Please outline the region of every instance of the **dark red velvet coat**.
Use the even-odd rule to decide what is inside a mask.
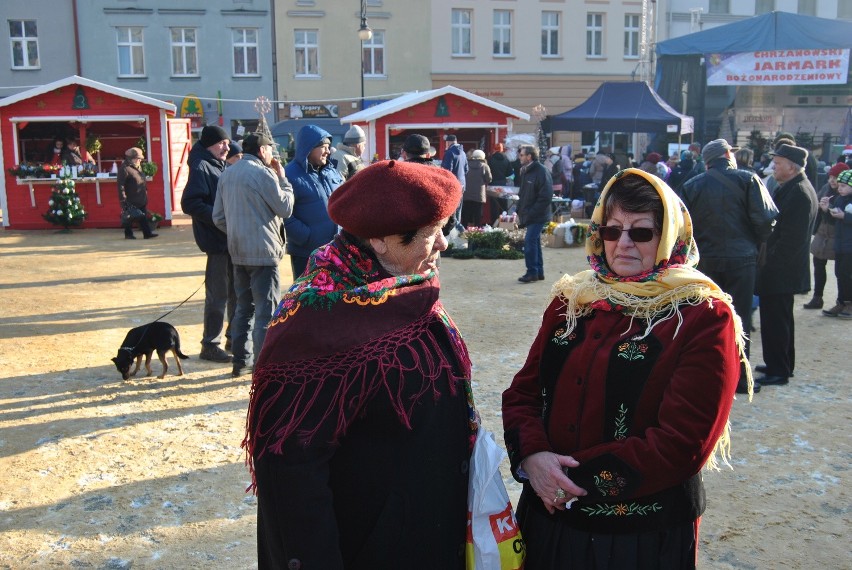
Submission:
[[[614,312],[597,311],[579,321],[575,330],[565,339],[558,338],[565,331],[564,304],[557,299],[549,306],[525,364],[503,395],[503,416],[507,448],[515,477],[525,484],[524,492],[534,508],[545,509],[526,481],[517,474],[522,459],[542,450],[573,456],[581,464],[567,475],[589,493],[568,510],[556,514],[568,525],[592,532],[621,533],[664,528],[696,519],[704,511],[704,493],[699,474],[726,425],[739,375],[740,367],[730,307],[720,302],[680,307],[684,319],[676,336],[677,317],[658,324],[646,339],[630,340],[644,331],[645,323]]]

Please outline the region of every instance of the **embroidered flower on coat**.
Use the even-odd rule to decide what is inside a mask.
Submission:
[[[617,347],[618,351],[617,356],[621,358],[625,358],[629,361],[639,360],[645,358],[645,354],[649,348],[647,343],[642,343],[630,340],[632,341],[627,341],[621,344]]]

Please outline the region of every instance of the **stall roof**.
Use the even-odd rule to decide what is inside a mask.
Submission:
[[[849,49],[852,36],[852,23],[791,13],[774,11],[769,13],[663,41],[657,44],[656,51],[658,55],[690,55],[712,53],[726,53],[749,52],[784,49]]]
[[[553,131],[588,131],[666,133],[669,125],[677,125],[681,134],[693,133],[694,122],[692,117],[677,112],[671,107],[652,89],[645,82],[604,82],[586,101],[577,107],[564,113],[550,117],[550,125]]]
[[[103,91],[121,97],[141,103],[163,109],[172,114],[176,113],[176,105],[157,99],[149,97],[82,77],[75,75],[74,75],[0,99],[0,107],[8,106],[15,103],[71,85],[80,85]]]
[[[450,85],[437,89],[407,93],[393,99],[341,118],[341,123],[358,123],[369,122],[441,96],[449,94],[458,96],[522,120],[529,120],[530,116],[526,113],[458,88]]]

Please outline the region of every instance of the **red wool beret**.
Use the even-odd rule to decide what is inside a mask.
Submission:
[[[450,216],[457,208],[462,196],[461,185],[452,173],[442,168],[423,164],[390,160],[378,162],[361,170],[333,192],[329,200],[328,209],[331,219],[345,230],[361,238],[375,238],[402,234],[428,226]]]

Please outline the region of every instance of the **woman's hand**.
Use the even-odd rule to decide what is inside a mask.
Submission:
[[[819,208],[824,212],[828,212],[829,206],[829,197],[825,197],[821,198],[819,202]]]
[[[550,514],[552,514],[557,510],[565,510],[567,503],[576,497],[584,496],[588,493],[576,484],[562,472],[564,467],[576,467],[580,464],[573,457],[547,452],[540,452],[528,456],[521,464],[521,468],[526,473],[530,483]]]
[[[834,208],[828,211],[833,218],[838,219],[842,219],[846,216],[845,215],[844,211],[838,208]]]

